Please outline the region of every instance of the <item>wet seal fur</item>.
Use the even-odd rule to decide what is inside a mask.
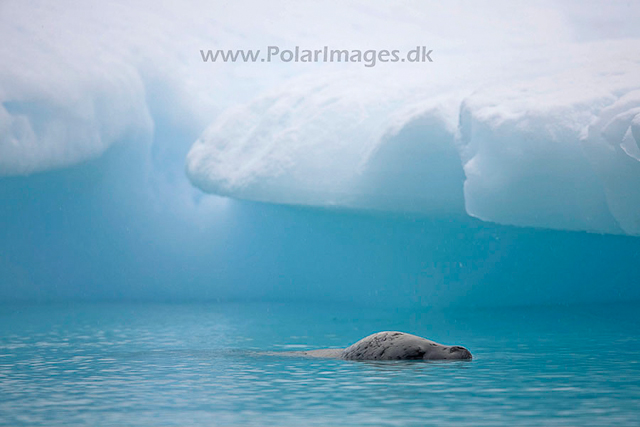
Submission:
[[[373,334],[364,338],[345,349],[329,349],[289,352],[285,355],[327,358],[337,358],[347,360],[471,360],[473,355],[466,348],[459,346],[446,346],[415,335],[394,331],[386,331]]]

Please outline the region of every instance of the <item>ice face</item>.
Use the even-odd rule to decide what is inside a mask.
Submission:
[[[585,7],[579,2],[540,2],[528,7],[500,1],[481,7],[419,3],[341,2],[320,5],[277,3],[267,6],[250,0],[223,6],[198,0],[188,7],[123,1],[97,7],[40,2],[2,4],[0,19],[0,176],[22,175],[69,167],[99,157],[121,141],[147,146],[151,157],[172,157],[171,164],[184,162],[184,148],[200,135],[186,159],[188,176],[196,187],[208,192],[236,198],[276,203],[422,213],[464,213],[488,221],[518,225],[639,235],[638,182],[639,145],[638,60],[630,53],[639,51],[640,30],[632,23],[639,10],[628,3],[612,3],[606,9]],[[267,44],[316,48],[326,45],[348,49],[409,49],[418,44],[434,44],[434,62],[426,67],[413,64],[380,64],[372,69],[354,64],[204,64],[199,49],[265,49]]]
[[[148,144],[153,126],[145,98],[145,88],[139,73],[127,59],[126,54],[118,54],[111,43],[99,43],[95,35],[100,27],[92,22],[100,12],[79,6],[73,14],[65,12],[67,6],[34,2],[28,6],[6,2],[0,12],[0,37],[4,41],[0,47],[0,155],[0,176],[19,175],[67,167],[102,155],[109,147],[118,142],[134,139],[143,144]]]
[[[144,87],[139,77],[124,64],[108,64],[109,75],[105,77],[102,67],[108,65],[97,58],[94,63],[82,69],[71,69],[56,52],[40,49],[6,52],[8,44],[3,43],[3,58],[7,58],[0,67],[0,176],[13,175],[25,175],[37,172],[67,167],[100,156],[112,145],[125,140],[136,140],[141,144],[149,144],[151,137],[153,125],[146,103]],[[25,56],[45,66],[39,69],[31,69],[33,65],[24,60]]]
[[[638,141],[640,63],[619,58],[619,53],[638,45],[625,42],[600,46],[599,63],[576,60],[550,76],[511,80],[499,85],[490,85],[463,98],[448,88],[433,89],[423,82],[413,82],[413,91],[398,92],[393,78],[378,80],[375,90],[366,79],[327,81],[317,85],[296,84],[234,110],[216,121],[196,143],[187,157],[187,171],[193,183],[205,191],[239,198],[279,203],[420,212],[463,212],[481,219],[504,224],[611,233],[640,234],[640,167]]]
[[[622,231],[629,234],[640,234],[640,163],[635,155],[636,141],[633,135],[634,123],[640,104],[638,94],[638,64],[609,63],[599,72],[579,70],[510,87],[487,90],[469,97],[461,109],[459,146],[466,176],[465,197],[467,212],[476,217],[508,224],[606,232]]]
[[[515,227],[480,221],[467,215],[513,224],[635,234],[639,127],[637,96],[638,7],[629,1],[585,6],[583,2],[488,2],[477,8],[472,2],[283,1],[185,2],[116,1],[97,2],[0,1],[0,299],[139,299],[180,300],[253,299],[364,302],[392,305],[482,305],[582,303],[638,299],[637,237]],[[417,44],[434,45],[433,62],[428,67],[400,64],[367,68],[357,64],[204,64],[199,49],[260,49],[267,45],[359,49],[411,49]],[[189,177],[201,189],[233,197],[272,202],[399,212],[403,215],[382,215],[249,203],[206,195],[192,185],[184,172],[186,157]]]
[[[580,70],[511,87],[484,91],[466,99],[461,111],[459,144],[466,176],[465,199],[468,213],[483,219],[509,224],[607,232],[622,230],[629,234],[639,234],[638,186],[630,183],[640,183],[640,163],[633,156],[633,121],[638,112],[638,64],[619,64],[618,72],[591,73]]]
[[[441,106],[431,106],[427,103],[411,107],[402,104],[407,95],[391,85],[383,87],[359,83],[357,78],[348,80],[326,81],[311,85],[303,81],[229,112],[209,128],[194,145],[187,158],[187,171],[192,181],[205,191],[246,199],[292,204],[419,212],[463,212],[462,188],[464,177],[454,143],[454,128],[446,119],[447,114]]]

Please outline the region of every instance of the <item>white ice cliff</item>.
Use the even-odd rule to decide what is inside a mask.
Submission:
[[[602,66],[575,69],[511,86],[496,87],[476,93],[465,100],[461,108],[458,147],[465,171],[465,200],[468,213],[479,218],[507,224],[608,232],[622,231],[629,234],[640,234],[640,162],[637,155],[638,141],[633,135],[640,107],[640,61],[603,56],[597,60],[608,61]],[[628,52],[638,49],[638,45],[627,45]]]
[[[639,9],[628,3],[538,2],[527,6],[499,0],[478,8],[472,1],[447,4],[404,1],[395,3],[364,1],[293,4],[285,1],[266,4],[248,0],[231,3],[192,1],[187,5],[161,4],[140,0],[96,4],[2,1],[0,14],[0,176],[26,175],[72,166],[100,156],[117,143],[151,144],[151,153],[183,158],[184,151],[165,146],[175,137],[175,146],[185,147],[201,134],[186,158],[186,172],[193,185],[207,192],[242,199],[278,203],[428,214],[461,213],[504,224],[634,235],[640,235],[640,50]],[[266,45],[315,49],[326,45],[338,49],[409,49],[428,44],[435,62],[428,64],[380,64],[368,69],[361,64],[203,63],[200,49],[266,49]]]
[[[455,128],[447,120],[445,108],[434,102],[429,105],[411,105],[403,101],[410,95],[393,87],[381,87],[371,83],[363,84],[358,78],[334,80],[319,78],[314,81],[291,82],[284,89],[259,98],[245,106],[230,110],[208,129],[193,147],[187,159],[187,168],[191,181],[206,191],[234,197],[271,202],[421,212],[427,211],[462,212],[464,207],[462,192],[464,176],[453,142]]]
[[[556,64],[557,70],[545,75],[522,79],[518,77],[471,92],[464,98],[457,92],[435,90],[429,80],[411,82],[410,90],[397,90],[396,75],[375,75],[375,79],[359,78],[314,79],[316,83],[292,82],[280,90],[229,111],[217,119],[192,147],[187,159],[187,170],[193,183],[205,191],[239,198],[271,202],[429,213],[464,211],[480,219],[506,224],[613,233],[640,234],[640,167],[638,141],[640,114],[640,58],[630,58],[627,52],[640,51],[639,42],[624,42],[573,47],[574,56],[586,52],[596,57]]]

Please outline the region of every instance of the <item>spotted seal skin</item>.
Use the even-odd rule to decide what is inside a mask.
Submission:
[[[352,360],[467,360],[472,359],[472,355],[466,348],[459,346],[447,346],[410,334],[393,331],[386,331],[371,335],[346,348],[341,355],[341,359]]]
[[[466,348],[459,346],[447,346],[410,334],[394,331],[386,331],[370,335],[353,344],[345,349],[327,349],[278,353],[282,355],[342,359],[349,360],[471,360],[473,355]]]

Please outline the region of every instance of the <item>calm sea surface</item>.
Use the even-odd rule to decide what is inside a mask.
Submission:
[[[0,425],[330,425],[445,425],[638,425],[640,418],[640,305],[522,307],[505,309],[385,310],[324,305],[247,303],[177,304],[88,304],[0,305]],[[397,330],[417,334],[445,344],[461,344],[470,349],[475,358],[469,362],[361,362],[296,358],[266,355],[262,352],[346,346],[367,335],[381,330]]]

